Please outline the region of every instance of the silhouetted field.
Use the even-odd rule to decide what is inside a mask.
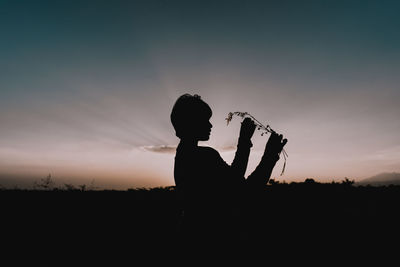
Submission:
[[[3,208],[1,222],[3,234],[2,240],[7,246],[7,251],[29,256],[16,257],[15,261],[24,260],[40,262],[73,262],[75,267],[84,260],[93,263],[103,263],[107,260],[134,260],[146,253],[157,255],[161,253],[171,253],[171,260],[178,256],[177,245],[180,241],[178,232],[180,211],[174,186],[169,188],[135,189],[124,191],[105,190],[101,191],[63,190],[0,190],[0,197]],[[256,248],[267,256],[276,253],[291,253],[297,251],[338,255],[360,251],[369,255],[386,246],[391,247],[390,242],[398,243],[400,186],[355,186],[349,181],[338,183],[319,183],[309,180],[303,183],[275,183],[267,186],[257,194],[243,197],[249,199],[241,213],[242,226],[237,233],[237,244],[245,249]],[[147,258],[149,262],[154,258]]]

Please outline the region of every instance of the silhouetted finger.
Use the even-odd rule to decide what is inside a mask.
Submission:
[[[285,146],[288,140],[286,139],[287,138],[283,139],[282,143],[282,147]]]
[[[243,122],[241,123],[250,124],[252,122],[251,118],[247,117],[243,120]]]
[[[278,135],[276,132],[271,132],[271,136],[270,137],[271,141],[273,141],[277,139]]]

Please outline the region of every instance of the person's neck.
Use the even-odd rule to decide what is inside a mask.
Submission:
[[[180,142],[183,147],[190,148],[194,148],[198,147],[198,140],[194,139],[189,139],[185,138],[187,139],[181,139],[181,141]]]

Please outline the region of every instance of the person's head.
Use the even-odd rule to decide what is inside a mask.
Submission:
[[[208,140],[211,131],[212,125],[209,121],[212,115],[212,111],[208,104],[203,101],[199,95],[184,94],[178,98],[173,107],[170,117],[176,133],[176,136],[182,139],[193,139],[199,141],[204,141]]]

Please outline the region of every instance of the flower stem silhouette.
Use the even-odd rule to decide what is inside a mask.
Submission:
[[[250,113],[246,112],[234,111],[236,112],[230,112],[228,113],[228,117],[224,119],[227,121],[227,126],[232,120],[234,115],[238,116],[244,119],[245,117],[249,117],[253,120],[256,125],[257,130],[261,130],[262,131],[261,136],[263,136],[265,134],[272,133],[276,133],[269,125],[265,126],[258,120],[253,116]],[[284,158],[284,163],[281,174],[280,173],[281,177],[284,173],[286,166],[288,155],[284,149],[282,149],[282,153]],[[281,154],[280,152],[279,155]]]

